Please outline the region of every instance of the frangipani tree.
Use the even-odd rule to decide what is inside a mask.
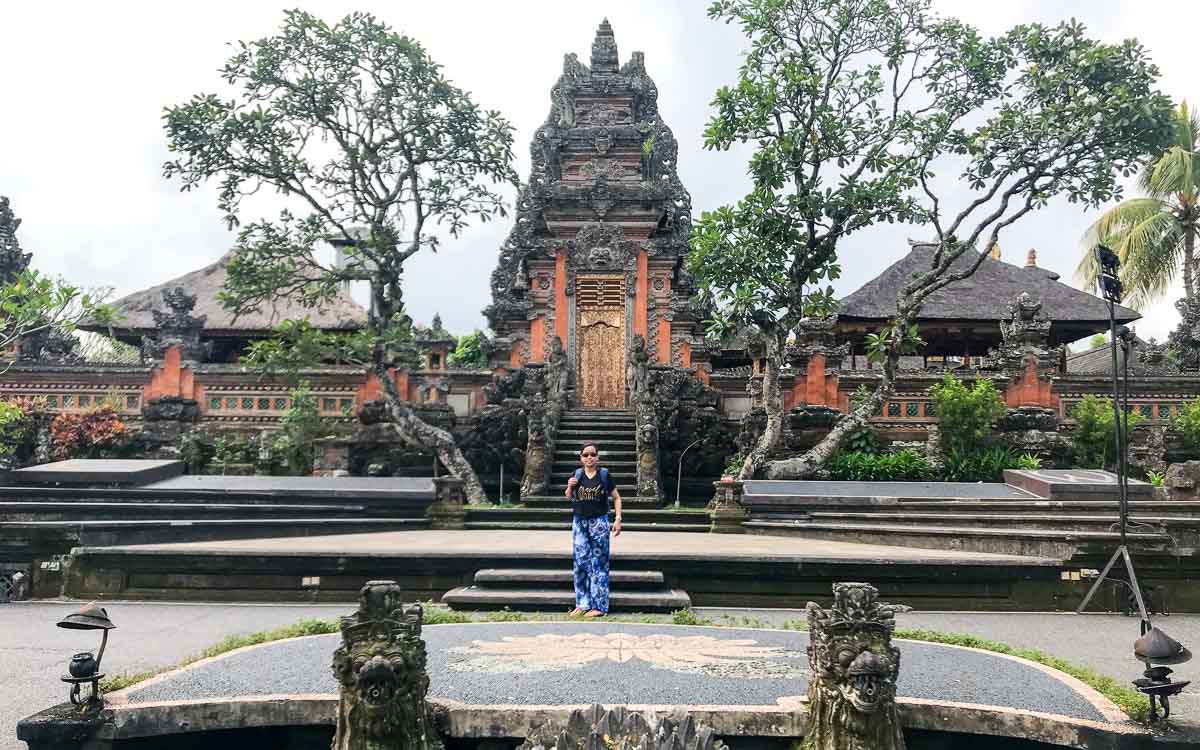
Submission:
[[[1128,174],[1170,137],[1170,101],[1154,88],[1157,71],[1134,40],[1111,46],[1088,38],[1079,24],[1023,25],[990,40],[963,23],[934,17],[926,0],[717,0],[709,15],[740,24],[752,43],[736,85],[719,90],[705,140],[708,146],[723,149],[748,140],[757,146],[748,166],[754,189],[742,202],[701,216],[690,264],[703,290],[722,306],[725,320],[756,324],[768,341],[764,388],[768,427],[743,466],[741,477],[753,477],[779,443],[783,412],[776,379],[786,336],[803,317],[828,306],[832,292],[819,283],[837,274],[841,239],[878,222],[920,224],[936,245],[928,267],[897,291],[896,316],[875,341],[873,357],[882,363],[878,385],[807,454],[769,464],[763,473],[770,478],[806,477],[830,459],[844,436],[861,426],[892,392],[899,356],[915,344],[913,326],[928,296],[973,273],[1003,231],[1054,197],[1096,206],[1121,194],[1117,175]]]
[[[369,14],[355,13],[331,25],[301,11],[288,11],[277,35],[238,45],[221,74],[237,92],[231,100],[204,93],[165,112],[169,148],[179,156],[165,165],[166,177],[181,179],[184,191],[214,179],[220,184],[219,205],[231,227],[239,224],[244,197],[265,189],[275,190],[288,204],[276,219],[247,222],[241,230],[222,297],[227,308],[249,312],[284,295],[314,308],[331,301],[340,284],[364,281],[371,291],[370,315],[364,332],[348,338],[326,335],[299,321],[291,322],[278,341],[257,347],[250,359],[259,364],[335,359],[358,362],[380,379],[399,438],[433,451],[452,473],[463,480],[470,500],[484,500],[483,487],[448,432],[422,421],[402,399],[389,372],[412,340],[411,321],[405,310],[402,282],[406,261],[420,251],[437,252],[441,232],[455,238],[472,223],[505,215],[504,186],[518,183],[511,165],[513,128],[499,113],[482,109],[450,81],[417,41],[395,32]],[[331,238],[349,248],[343,264],[321,261],[320,246]]]

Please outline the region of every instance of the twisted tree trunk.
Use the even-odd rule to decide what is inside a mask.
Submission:
[[[393,380],[385,367],[376,367],[375,373],[383,385],[391,418],[398,432],[404,439],[409,440],[433,451],[442,464],[457,478],[463,482],[465,494],[470,505],[486,502],[486,495],[478,476],[458,447],[452,435],[447,431],[427,423],[418,417],[402,399]]]
[[[783,346],[777,329],[764,333],[765,346],[762,397],[766,418],[766,424],[763,432],[745,459],[738,476],[739,480],[752,480],[755,473],[766,463],[768,458],[780,443],[783,435],[783,405],[779,379],[780,363]]]

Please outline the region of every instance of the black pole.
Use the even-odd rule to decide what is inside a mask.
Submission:
[[[1107,295],[1110,316],[1110,344],[1112,364],[1112,400],[1114,415],[1114,441],[1119,497],[1119,513],[1121,517],[1120,544],[1123,548],[1126,542],[1124,517],[1125,513],[1125,493],[1122,481],[1124,462],[1124,453],[1122,449],[1121,404],[1119,389],[1119,366],[1117,352],[1117,341],[1115,317],[1115,302],[1111,295]]]
[[[1125,544],[1125,535],[1128,524],[1128,447],[1131,437],[1129,424],[1130,416],[1128,376],[1129,372],[1129,362],[1132,352],[1133,343],[1131,337],[1122,341],[1123,367],[1122,383],[1124,422],[1123,438],[1126,448],[1122,454],[1122,466],[1121,479],[1122,485],[1120,499],[1120,515],[1122,543]]]

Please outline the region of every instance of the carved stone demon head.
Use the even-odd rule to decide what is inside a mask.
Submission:
[[[809,602],[807,609],[810,632],[809,658],[812,675],[809,691],[811,725],[809,735],[814,748],[868,748],[883,750],[904,747],[895,706],[896,685],[900,666],[900,652],[892,643],[895,612],[905,608],[878,603],[876,588],[864,583],[834,583],[834,605],[827,610]]]
[[[398,746],[417,748],[441,747],[440,737],[433,731],[426,704],[429,681],[426,671],[426,651],[421,635],[422,608],[418,604],[404,605],[400,587],[392,581],[370,581],[361,589],[359,609],[341,621],[342,643],[334,653],[332,670],[341,687],[337,735],[333,747],[356,747],[351,738],[401,742]]]

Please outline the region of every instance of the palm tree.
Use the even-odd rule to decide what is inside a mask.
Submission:
[[[1191,302],[1195,291],[1195,253],[1197,236],[1200,232],[1200,155],[1197,151],[1197,140],[1200,135],[1200,112],[1190,110],[1185,100],[1176,111],[1174,145],[1140,171],[1138,182],[1143,197],[1126,200],[1106,212],[1088,229],[1083,239],[1086,252],[1077,269],[1077,278],[1093,289],[1100,271],[1093,250],[1101,242],[1116,251],[1121,260],[1120,276],[1129,307],[1140,309],[1164,294],[1181,268],[1185,298]]]

